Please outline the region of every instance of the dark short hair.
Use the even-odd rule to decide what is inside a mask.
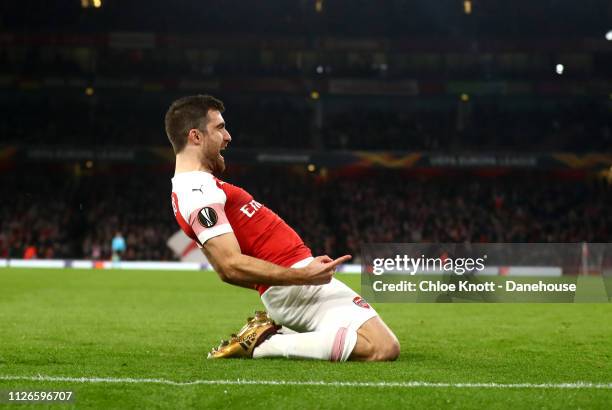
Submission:
[[[216,110],[222,113],[225,109],[223,102],[209,95],[197,95],[180,98],[172,103],[165,115],[165,130],[169,140],[176,154],[180,153],[187,144],[188,134],[191,129],[196,129],[205,130],[208,110]]]

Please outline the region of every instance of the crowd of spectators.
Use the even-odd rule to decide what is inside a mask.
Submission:
[[[236,183],[251,192],[257,200],[275,211],[299,233],[316,254],[340,255],[346,253],[359,255],[361,244],[379,242],[612,242],[612,214],[608,211],[612,200],[612,187],[601,180],[577,181],[515,175],[499,179],[476,177],[409,177],[397,172],[373,173],[361,177],[317,176],[311,173],[298,174],[273,167],[243,170],[227,177],[228,182]],[[178,228],[173,217],[169,197],[171,175],[134,173],[128,175],[73,177],[23,176],[5,175],[0,178],[3,200],[0,209],[0,258],[11,257],[107,259],[111,257],[111,241],[116,232],[121,232],[127,241],[127,250],[122,257],[128,260],[172,260],[176,258],[166,245],[166,241]]]
[[[534,178],[526,181],[524,177],[515,176],[501,180],[470,178],[437,179],[423,180],[403,177],[394,172],[355,179],[334,179],[324,183],[319,182],[292,184],[270,175],[260,197],[289,220],[317,251],[332,254],[350,253],[358,255],[362,243],[389,242],[570,242],[609,242],[612,238],[612,215],[607,208],[612,201],[612,187],[603,183],[568,182]]]
[[[59,179],[50,178],[44,181],[33,181],[24,189],[22,178],[15,178],[11,175],[1,175],[0,180],[1,187],[0,216],[0,258],[34,258],[49,259],[70,257],[73,253],[73,242],[71,222],[73,211],[64,198],[69,195],[70,189]]]
[[[55,177],[49,174],[29,175],[4,175],[0,177],[2,195],[0,229],[0,258],[22,258],[27,248],[34,247],[36,258],[80,258],[98,260],[108,260],[112,256],[111,243],[113,236],[121,231],[129,245],[122,258],[130,260],[173,260],[172,252],[165,245],[165,241],[174,232],[170,202],[162,200],[170,195],[143,174],[137,178],[120,176],[108,177],[73,177],[62,173]]]

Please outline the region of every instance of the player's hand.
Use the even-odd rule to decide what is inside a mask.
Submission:
[[[303,282],[300,284],[315,285],[320,285],[329,283],[336,271],[336,267],[341,264],[346,262],[353,257],[350,255],[345,255],[334,260],[328,256],[324,256],[319,256],[313,259],[310,264],[303,268],[298,269],[302,273],[300,282]]]

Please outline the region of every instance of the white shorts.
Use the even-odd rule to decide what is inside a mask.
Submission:
[[[270,317],[276,322],[297,332],[308,332],[326,329],[337,329],[341,327],[347,327],[356,331],[368,320],[379,314],[355,292],[339,280],[333,278],[329,284],[317,286],[313,285],[299,286],[271,286],[262,294],[261,299]],[[297,268],[308,265],[314,258],[308,258],[291,266]]]

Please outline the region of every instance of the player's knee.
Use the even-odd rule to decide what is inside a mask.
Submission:
[[[374,342],[367,342],[362,348],[362,360],[371,361],[394,361],[400,356],[400,345],[398,341],[395,337],[387,337],[382,340],[378,340]]]
[[[400,344],[396,338],[390,338],[377,346],[373,361],[394,361],[399,357],[400,353]]]

